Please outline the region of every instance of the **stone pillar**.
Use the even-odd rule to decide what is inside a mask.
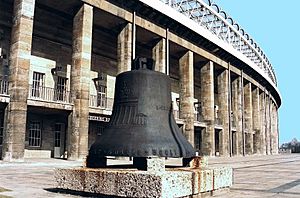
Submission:
[[[223,156],[229,156],[229,143],[231,131],[230,133],[229,128],[229,86],[228,77],[229,73],[228,70],[224,70],[217,78],[218,82],[218,94],[219,108],[219,112],[222,123],[223,128],[221,137],[220,142],[220,155]]]
[[[238,155],[242,155],[243,153],[243,136],[242,117],[243,112],[242,103],[242,91],[243,87],[242,86],[242,82],[241,77],[239,77],[235,79],[232,84],[232,103],[233,107],[232,108],[233,114],[233,118],[235,122],[236,128],[236,152],[234,152]]]
[[[180,58],[179,63],[180,85],[180,116],[184,121],[184,134],[188,141],[194,146],[194,74],[193,67],[194,69],[193,58],[193,52],[189,51],[184,55],[184,56]]]
[[[131,70],[132,58],[132,37],[133,25],[130,23],[128,23],[118,35],[117,56],[118,61],[117,64],[118,71],[117,69],[117,74],[119,74],[123,72],[129,71]]]
[[[8,161],[22,161],[24,157],[26,127],[27,109],[27,102],[29,86],[29,76],[32,41],[33,25],[35,4],[35,0],[15,0],[14,2],[12,31],[11,38],[10,61],[9,91],[10,97],[10,102],[7,107],[7,116],[5,129],[6,133],[4,136],[3,149],[3,160]]]
[[[266,154],[266,139],[265,116],[265,92],[262,92],[260,95],[260,120],[261,136],[261,142],[260,153],[264,155]]]
[[[278,154],[278,133],[277,124],[277,120],[276,115],[277,117],[277,112],[275,104],[272,101],[272,145],[273,149],[272,150],[272,154]]]
[[[260,108],[260,101],[259,88],[255,88],[252,93],[252,102],[253,110],[252,114],[253,120],[253,130],[254,134],[253,145],[253,153],[256,154],[261,154],[261,127]]]
[[[248,84],[244,85],[244,118],[245,122],[244,125],[245,125],[244,129],[246,133],[245,134],[245,152],[248,156],[249,155],[253,154],[253,139],[252,114],[252,88],[251,83],[246,83]]]
[[[73,51],[72,58],[71,81],[71,88],[72,100],[74,104],[73,111],[70,116],[69,128],[68,139],[68,159],[77,160],[82,160],[87,156],[88,152],[88,128],[89,123],[88,119],[89,111],[89,98],[90,76],[89,76],[91,68],[92,40],[93,18],[93,7],[86,4],[84,4],[78,12],[74,18],[73,23]]]
[[[273,120],[273,110],[272,105],[272,101],[270,98],[270,105],[269,103],[270,108],[269,106],[270,110],[269,116],[270,122],[270,126],[269,130],[270,136],[270,153],[273,154],[274,147],[273,149],[274,144],[273,129],[273,123],[274,125]]]
[[[212,61],[209,61],[207,64],[202,67],[200,73],[201,71],[201,92],[200,101],[202,105],[203,120],[207,125],[206,129],[203,134],[202,137],[202,153],[205,155],[211,156],[215,155],[215,140],[214,119],[214,66]]]
[[[279,125],[278,114],[278,110],[276,106],[275,109],[275,113],[274,113],[276,125],[275,123],[275,130],[276,138],[275,136],[276,140],[276,154],[280,153],[279,152],[279,150],[278,150],[280,145],[279,144]]]
[[[271,150],[270,143],[271,145],[270,129],[270,100],[268,95],[265,100],[266,100],[265,113],[265,128],[266,136],[265,134],[266,138],[266,149],[267,155],[270,155],[271,154]]]
[[[154,61],[155,65],[155,71],[160,71],[158,72],[166,73],[166,41],[165,39],[161,39],[154,47],[152,50],[152,57]]]

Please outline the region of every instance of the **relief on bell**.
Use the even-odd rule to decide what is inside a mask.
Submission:
[[[115,95],[112,115],[109,124],[104,130],[101,136],[98,136],[95,142],[90,149],[88,159],[91,163],[101,159],[107,155],[114,156],[145,157],[151,157],[156,156],[161,157],[190,158],[195,156],[195,151],[190,143],[186,140],[181,131],[178,127],[175,121],[172,110],[171,93],[171,80],[167,75],[159,72],[153,71],[153,61],[147,62],[150,59],[136,59],[133,66],[133,70],[119,74],[116,78]]]
[[[119,97],[124,98],[128,98],[132,96],[132,92],[130,88],[128,86],[126,81],[125,80],[122,84],[122,87],[120,89],[120,94],[121,96]]]

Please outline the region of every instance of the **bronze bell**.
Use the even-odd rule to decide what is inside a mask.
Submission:
[[[135,61],[133,70],[119,74],[116,78],[116,82],[115,97],[111,119],[107,127],[101,135],[97,137],[95,143],[91,146],[87,160],[87,167],[101,167],[103,159],[107,156],[125,156],[137,158],[155,157],[190,158],[195,157],[195,151],[192,146],[185,138],[176,123],[172,112],[171,91],[170,78],[165,74],[159,72],[153,71],[153,61],[150,59],[140,58]]]

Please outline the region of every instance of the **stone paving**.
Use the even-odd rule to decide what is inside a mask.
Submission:
[[[300,155],[294,154],[290,155],[258,156],[223,158],[209,158],[209,166],[232,166],[234,169],[234,184],[229,193],[223,193],[215,195],[214,197],[225,197],[236,198],[247,197],[251,198],[260,197],[273,197],[277,198],[286,197],[300,197]],[[23,163],[7,163],[0,161],[0,198],[10,197],[31,198],[54,197],[52,198],[71,197],[82,197],[82,195],[66,194],[53,192],[54,185],[53,174],[53,169],[55,168],[81,166],[81,162],[70,161],[51,159],[46,160],[30,160]],[[3,191],[6,189],[11,190],[12,191]],[[88,197],[93,197],[89,195]]]

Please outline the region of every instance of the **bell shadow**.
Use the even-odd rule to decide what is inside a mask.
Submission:
[[[105,195],[95,193],[91,193],[80,191],[69,190],[57,188],[44,188],[44,190],[50,192],[60,194],[72,195],[80,197],[98,198],[119,198],[119,196],[115,196]]]

